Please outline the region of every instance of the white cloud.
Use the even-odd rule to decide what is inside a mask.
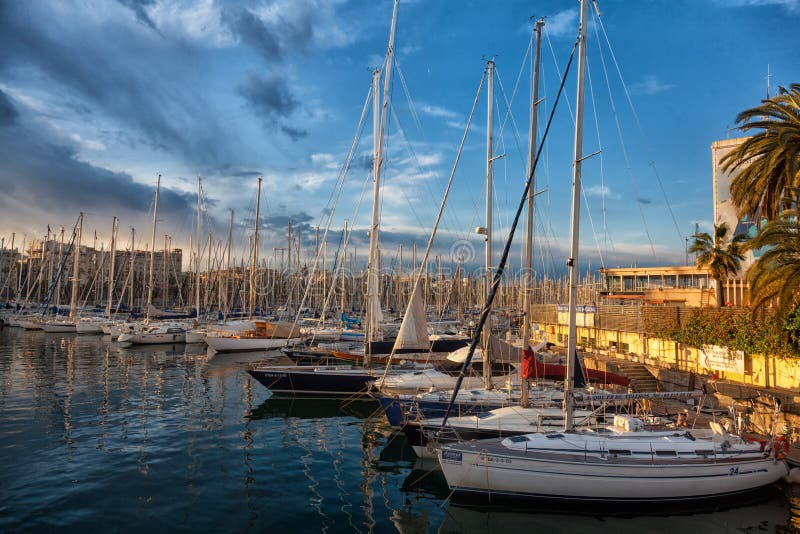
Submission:
[[[451,119],[456,119],[460,118],[460,115],[454,112],[442,107],[434,105],[430,105],[424,104],[419,107],[419,111],[424,114],[431,116],[436,117]]]
[[[189,41],[212,47],[225,47],[234,45],[237,41],[222,20],[222,13],[220,7],[212,0],[203,0],[187,3],[181,0],[171,0],[158,3],[149,9],[148,14],[160,31],[166,34],[181,35]]]
[[[675,87],[675,84],[661,82],[655,75],[647,75],[640,80],[630,85],[631,94],[644,95],[654,95],[666,91]]]
[[[545,29],[551,37],[558,37],[568,35],[577,36],[578,28],[578,8],[570,8],[549,16],[545,20]]]
[[[602,185],[595,185],[585,188],[584,189],[584,193],[588,196],[592,196],[612,198],[618,198],[618,196],[612,192],[608,186]]]
[[[94,140],[88,139],[84,139],[79,133],[74,133],[69,136],[71,140],[78,144],[82,148],[88,150],[97,151],[101,151],[106,150],[106,146],[102,142]]]
[[[713,3],[723,7],[755,7],[775,5],[784,7],[788,11],[795,12],[800,10],[800,0],[713,0]]]
[[[316,166],[320,166],[326,169],[334,170],[339,168],[339,164],[334,155],[329,153],[315,153],[311,155],[312,164]]]

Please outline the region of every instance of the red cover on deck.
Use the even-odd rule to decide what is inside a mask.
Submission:
[[[557,364],[548,364],[540,361],[532,350],[527,349],[523,351],[522,360],[521,377],[524,379],[537,379],[544,378],[560,380],[565,379],[566,371],[566,366]],[[630,381],[627,377],[613,373],[590,369],[586,369],[585,371],[590,382],[628,386]]]

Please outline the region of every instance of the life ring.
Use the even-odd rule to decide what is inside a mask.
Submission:
[[[774,438],[772,447],[776,459],[781,460],[785,458],[788,454],[791,446],[789,442],[788,436],[782,435]]]

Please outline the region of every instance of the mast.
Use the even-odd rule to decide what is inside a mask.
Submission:
[[[341,314],[345,314],[346,300],[346,282],[347,248],[348,236],[347,229],[348,223],[345,218],[343,229],[343,251],[341,263],[342,272],[341,277]]]
[[[83,219],[84,213],[80,212],[75,241],[73,272],[69,318],[71,321],[75,319],[76,313],[78,294],[79,287],[80,251]]]
[[[230,285],[231,267],[232,231],[233,233],[234,217],[234,210],[230,209],[231,213],[227,248],[226,265],[225,290],[225,299],[224,320],[227,320],[227,315],[230,309],[231,305]]]
[[[379,299],[376,293],[377,289],[376,256],[374,251],[377,247],[378,240],[379,216],[380,163],[378,159],[380,140],[380,102],[378,95],[381,71],[376,68],[373,72],[372,90],[373,96],[373,201],[368,262],[367,293],[367,317],[365,339],[366,346],[365,355],[368,363],[371,356],[371,342],[377,337],[375,333],[379,327],[377,319],[379,311],[375,309],[376,303]]]
[[[108,299],[106,309],[106,316],[111,317],[111,310],[114,291],[115,277],[115,263],[116,241],[116,235],[118,223],[117,217],[113,215],[112,222],[111,247],[111,253],[109,277],[108,290]]]
[[[564,430],[570,430],[573,425],[573,397],[576,350],[576,315],[578,272],[580,206],[584,100],[587,29],[588,0],[582,0],[581,4],[577,83],[576,110],[576,122],[574,146],[572,212],[570,254],[567,263],[569,275],[569,327],[566,366],[567,371],[564,392]]]
[[[195,301],[196,317],[199,321],[200,313],[200,256],[199,252],[200,246],[201,224],[201,177],[198,175],[197,182],[197,203],[196,240],[198,252],[195,262]]]
[[[258,258],[258,231],[260,211],[260,197],[261,193],[262,177],[259,175],[257,189],[257,199],[255,216],[254,231],[253,248],[252,261],[250,270],[249,299],[249,315],[252,320],[255,307],[255,274]]]
[[[369,315],[367,323],[368,332],[365,338],[367,345],[365,356],[368,364],[371,354],[370,342],[381,337],[380,326],[381,314],[378,264],[379,260],[378,252],[380,209],[379,198],[381,169],[383,161],[382,153],[388,113],[389,93],[394,51],[399,0],[394,0],[393,11],[385,64],[383,95],[381,109],[378,110],[377,100],[378,94],[377,90],[380,82],[380,73],[377,69],[373,74],[373,108],[374,112],[373,129],[374,154],[373,169],[373,202],[370,238],[368,289],[368,308]]]
[[[494,69],[495,64],[493,60],[488,60],[486,69],[487,85],[487,135],[486,142],[487,146],[486,165],[486,198],[485,261],[486,273],[485,280],[486,296],[490,292],[492,280],[492,225],[493,161],[493,111]],[[488,389],[492,387],[489,349],[491,329],[491,321],[484,331],[483,368],[484,388]]]
[[[153,220],[150,251],[150,258],[148,278],[146,309],[146,321],[149,322],[150,318],[150,309],[152,305],[152,291],[154,268],[154,254],[157,223],[158,200],[159,196],[161,176],[159,173],[157,181],[157,186],[155,194]]]
[[[134,302],[134,281],[135,259],[135,228],[131,226],[131,234],[130,257],[130,276],[129,299],[129,312],[133,312]],[[62,230],[63,233],[63,227]]]
[[[523,281],[523,322],[521,335],[522,339],[522,350],[527,349],[530,339],[530,318],[532,274],[533,234],[535,207],[535,175],[533,167],[535,159],[537,139],[538,105],[539,101],[538,92],[540,67],[541,37],[541,31],[544,24],[544,19],[538,19],[535,24],[536,43],[534,54],[534,66],[530,116],[528,174],[531,178],[531,184],[528,192],[525,249],[525,259]],[[526,379],[520,382],[521,392],[521,404],[526,405],[528,401],[528,383]]]

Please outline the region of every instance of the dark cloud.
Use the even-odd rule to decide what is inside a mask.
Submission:
[[[15,123],[19,114],[11,101],[5,93],[0,89],[0,126],[4,126],[11,125]]]
[[[246,44],[254,48],[267,60],[281,60],[283,56],[283,51],[278,37],[261,20],[248,10],[244,9],[225,11],[224,19],[231,31],[241,39]]]
[[[223,15],[223,20],[234,35],[240,38],[242,42],[256,50],[267,62],[277,62],[282,61],[290,50],[304,50],[313,38],[313,7],[303,6],[303,10],[292,19],[281,16],[275,22],[268,24],[253,13],[246,9],[237,8],[226,10]]]
[[[112,171],[80,160],[74,148],[44,138],[37,129],[19,124],[0,129],[0,185],[6,199],[12,201],[16,209],[23,209],[27,206],[34,207],[50,213],[55,217],[89,210],[96,214],[109,215],[136,215],[146,214],[150,208],[154,192],[153,187],[135,182],[129,174]],[[158,210],[168,219],[183,221],[191,217],[195,206],[195,195],[162,187]]]
[[[652,200],[647,198],[642,197],[638,197],[637,200],[637,202],[644,205],[648,205],[652,203]]]
[[[285,124],[284,121],[290,117],[297,108],[299,104],[290,91],[284,79],[273,75],[264,78],[260,78],[251,74],[238,88],[239,94],[244,98],[248,105],[262,120],[269,129],[279,129],[295,140],[308,134],[307,132]]]
[[[138,21],[144,24],[154,30],[159,31],[150,17],[145,8],[155,4],[156,0],[117,0],[117,2],[133,11]]]
[[[201,165],[217,165],[230,159],[227,148],[219,139],[226,138],[216,117],[209,109],[200,92],[193,90],[183,77],[189,77],[193,74],[183,68],[195,60],[193,52],[185,47],[160,39],[155,42],[126,26],[111,22],[89,30],[71,20],[53,18],[37,11],[38,3],[0,2],[0,50],[0,74],[18,73],[20,69],[37,69],[50,79],[51,94],[62,99],[68,107],[99,112],[119,122],[121,127],[134,130],[147,139],[150,146],[158,147]],[[125,0],[125,5],[146,14],[144,8],[148,3]]]

